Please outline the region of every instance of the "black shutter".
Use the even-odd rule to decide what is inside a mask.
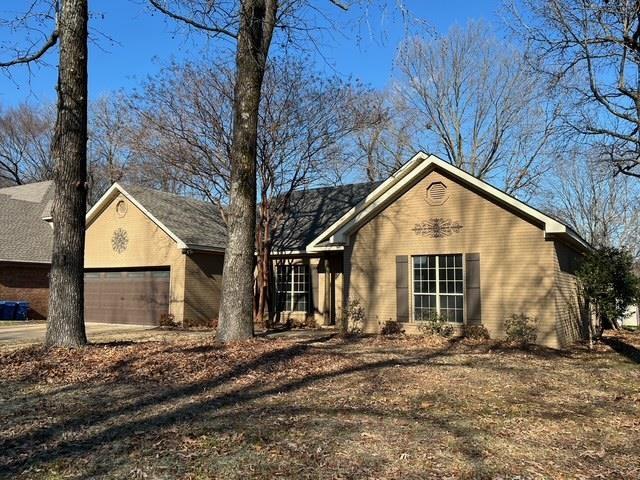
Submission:
[[[408,285],[408,256],[396,256],[396,297],[397,317],[397,321],[402,322],[409,322],[409,308]]]
[[[482,324],[481,309],[480,268],[480,253],[468,253],[466,256],[465,274],[466,292],[467,324],[472,325],[478,325]]]
[[[318,311],[319,301],[319,296],[318,298],[319,290],[319,285],[318,264],[310,264],[311,280],[311,299],[309,313],[313,315]]]

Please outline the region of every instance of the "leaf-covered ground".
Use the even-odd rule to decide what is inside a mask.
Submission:
[[[222,348],[205,335],[182,337],[179,333],[163,341],[111,342],[73,351],[43,351],[39,346],[0,352],[0,476],[4,478],[102,478],[183,479],[307,478],[312,479],[537,478],[640,478],[637,447],[640,443],[640,335],[627,333],[610,338],[592,353],[580,348],[560,353],[546,350],[521,351],[485,343],[405,339],[318,340],[262,339]]]

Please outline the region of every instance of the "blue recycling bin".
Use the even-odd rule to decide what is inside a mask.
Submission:
[[[17,306],[17,302],[9,301],[5,301],[1,307],[0,315],[0,319],[5,320],[13,320],[15,317],[15,313]]]
[[[3,318],[4,312],[4,304],[7,302],[3,301],[0,301],[0,319],[1,321],[4,317]]]
[[[20,301],[18,303],[17,301],[17,306],[15,312],[15,319],[18,320],[28,320],[29,303],[30,302]]]

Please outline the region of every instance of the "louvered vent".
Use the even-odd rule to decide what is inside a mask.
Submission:
[[[429,204],[434,205],[441,205],[448,199],[448,195],[447,188],[442,182],[434,182],[429,185],[426,192],[427,200]]]

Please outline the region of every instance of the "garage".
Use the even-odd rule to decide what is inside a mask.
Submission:
[[[92,322],[132,324],[159,325],[162,317],[167,315],[169,311],[170,289],[170,269],[156,269],[154,270],[123,270],[89,271],[85,272],[85,321]]]
[[[115,183],[88,212],[85,249],[86,295],[86,317],[88,321],[159,325],[163,315],[169,315],[173,323],[184,326],[212,326],[218,316],[226,235],[226,228],[218,207],[212,204],[134,185],[122,186]]]

